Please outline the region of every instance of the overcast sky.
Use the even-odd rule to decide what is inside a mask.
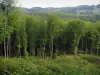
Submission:
[[[71,6],[84,5],[95,5],[100,4],[100,0],[19,0],[19,4],[21,7],[25,7],[29,8],[34,7],[62,7]]]

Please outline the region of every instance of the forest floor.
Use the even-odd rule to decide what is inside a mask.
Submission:
[[[72,55],[67,55],[57,56],[57,58],[56,59],[52,59],[48,57],[49,58],[43,59],[38,57],[34,57],[18,58],[10,58],[6,59],[0,58],[0,75],[100,75],[100,58],[99,56],[89,55],[84,54],[83,56],[82,54],[80,55],[76,57],[75,57]]]

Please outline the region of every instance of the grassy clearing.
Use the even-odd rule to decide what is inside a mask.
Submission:
[[[77,57],[75,57],[72,55],[67,55],[65,56],[59,56],[55,59],[51,59],[49,58],[43,59],[36,57],[19,58],[14,58],[4,59],[0,59],[0,75],[6,75],[4,74],[9,75],[100,75],[100,64],[96,65],[98,64],[94,64],[98,62],[99,62],[100,57],[99,57],[88,55],[81,55]],[[93,63],[89,61],[91,60],[95,62],[93,62]],[[95,59],[99,59],[97,60],[94,61],[94,58]],[[93,57],[93,60],[92,58]],[[89,59],[86,59],[87,58]]]

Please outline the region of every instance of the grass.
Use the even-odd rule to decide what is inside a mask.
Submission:
[[[99,63],[100,60],[100,57],[95,56],[91,55],[81,55],[77,57],[75,57],[72,55],[62,55],[64,56],[59,56],[55,59],[48,58],[44,59],[43,59],[36,57],[19,58],[13,58],[5,59],[1,58],[0,61],[0,75],[100,75],[100,63],[99,65],[100,61]],[[99,62],[98,65],[97,62]]]
[[[85,54],[84,55],[80,55],[80,57],[81,57],[86,60],[87,60],[92,63],[97,64],[97,65],[100,64],[100,57],[98,56]]]

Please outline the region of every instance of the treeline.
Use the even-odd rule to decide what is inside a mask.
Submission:
[[[45,15],[47,12],[56,13],[56,15],[57,15],[64,19],[81,19],[86,21],[97,22],[95,21],[100,21],[100,4],[96,5],[81,5],[74,7],[62,7],[58,8],[50,7],[47,8],[35,7],[29,9],[27,8],[23,8],[21,9],[26,10],[24,11],[30,14],[37,14],[41,16],[45,16]]]
[[[46,56],[55,57],[58,55],[63,54],[73,54],[77,55],[79,53],[87,53],[91,54],[100,55],[100,22],[93,23],[93,22],[86,21],[77,19],[66,20],[59,17],[55,14],[51,13],[47,13],[46,16],[47,17],[43,17],[38,15],[31,14],[33,15],[29,15],[20,9],[15,7],[14,6],[14,0],[3,0],[0,5],[0,56],[4,56],[6,58],[10,57],[14,57],[33,56],[39,56],[45,58]]]

